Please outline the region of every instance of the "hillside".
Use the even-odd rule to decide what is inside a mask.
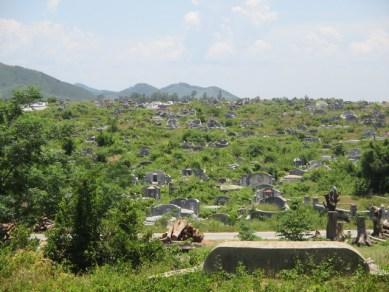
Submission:
[[[90,92],[77,86],[61,81],[41,72],[17,66],[11,66],[0,63],[0,96],[4,98],[10,97],[12,90],[19,87],[30,85],[35,85],[40,88],[44,96],[55,96],[60,98],[79,99],[91,99],[95,96]]]
[[[215,86],[209,87],[205,87],[195,86],[185,83],[179,83],[173,84],[168,86],[161,89],[162,92],[172,94],[177,94],[179,98],[187,96],[193,96],[197,98],[200,98],[204,96],[217,98],[219,96],[223,97],[228,100],[233,100],[238,99],[238,97],[221,88]]]
[[[117,93],[118,96],[129,96],[133,94],[138,94],[148,96],[150,96],[155,93],[159,91],[159,89],[155,87],[145,83],[138,83],[138,84],[123,90]]]

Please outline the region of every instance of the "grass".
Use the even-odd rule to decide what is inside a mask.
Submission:
[[[124,263],[113,266],[106,266],[98,267],[82,275],[75,275],[68,272],[62,267],[58,266],[43,258],[41,253],[23,250],[12,254],[0,253],[0,291],[173,291],[306,291],[386,291],[389,279],[385,277],[377,277],[361,273],[350,276],[337,275],[334,271],[325,267],[319,267],[308,272],[303,273],[297,269],[283,272],[273,277],[266,277],[260,271],[250,275],[243,269],[239,269],[236,274],[219,273],[208,275],[200,271],[166,278],[162,277],[150,278],[150,276],[157,275],[170,270],[176,270],[199,265],[209,251],[209,248],[193,250],[185,254],[172,251],[163,261],[143,265],[139,270],[134,270]],[[385,247],[375,246],[373,249],[377,252]]]

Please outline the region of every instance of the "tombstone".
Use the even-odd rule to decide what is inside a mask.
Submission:
[[[303,160],[299,158],[295,158],[293,161],[295,167],[302,167],[304,164]]]
[[[193,210],[196,215],[199,215],[200,209],[200,200],[191,198],[186,200],[185,205],[186,209],[188,209]]]
[[[350,207],[350,213],[352,217],[353,215],[353,217],[357,215],[357,205],[353,204],[351,204]]]
[[[311,197],[307,196],[304,196],[304,204],[308,205],[309,204],[311,203]]]
[[[269,174],[265,173],[258,173],[254,174],[251,174],[241,177],[240,181],[240,185],[245,186],[256,187],[263,184],[267,184],[272,185],[273,181],[273,177]]]
[[[173,183],[171,182],[169,182],[168,185],[168,189],[169,195],[173,194],[175,192],[175,188]]]
[[[161,199],[160,198],[160,188],[156,186],[150,186],[144,189],[144,196],[149,198],[153,198],[157,200]]]
[[[215,199],[215,204],[218,205],[218,206],[227,204],[229,200],[229,197],[227,196],[219,195],[221,196],[217,196]]]
[[[200,203],[201,202],[197,199],[195,199],[189,198],[191,199],[181,198],[177,198],[170,201],[170,204],[173,204],[178,206],[184,209],[191,210],[192,210],[195,215],[199,215],[200,207],[199,209]]]
[[[182,175],[185,176],[192,176],[193,174],[193,170],[191,168],[187,168],[182,170]]]
[[[207,218],[213,220],[217,221],[222,222],[222,223],[227,225],[231,223],[231,219],[229,215],[228,214],[220,213],[216,213],[218,214],[214,214],[208,217],[210,218]]]
[[[148,156],[150,152],[149,148],[145,147],[141,147],[139,151],[139,156],[142,157]]]
[[[161,171],[154,171],[156,172],[151,172],[146,174],[144,178],[145,182],[146,182],[150,184],[166,184],[170,182],[171,180],[170,176],[167,175]]]
[[[331,240],[335,240],[337,235],[337,212],[335,211],[328,211],[328,217],[326,233],[326,238]]]
[[[319,198],[317,197],[313,197],[312,200],[312,204],[314,208],[318,203],[319,205]]]
[[[159,204],[161,205],[153,206],[151,208],[151,215],[154,216],[160,216],[169,213],[173,214],[176,217],[180,217],[181,215],[181,209],[179,206],[172,204]]]
[[[226,140],[222,139],[217,141],[216,140],[215,145],[216,147],[221,148],[227,147],[229,144],[230,143]]]

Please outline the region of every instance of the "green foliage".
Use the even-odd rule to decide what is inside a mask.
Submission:
[[[245,221],[241,221],[239,227],[239,232],[238,236],[240,240],[247,241],[252,241],[256,239],[256,237],[253,230],[250,225],[248,225]]]
[[[313,226],[311,218],[312,218],[312,213],[304,206],[300,202],[296,201],[292,201],[289,211],[282,214],[279,218],[277,228],[277,232],[284,238],[290,240],[300,241],[304,239],[308,232],[312,230]]]
[[[370,143],[368,148],[363,154],[361,161],[361,165],[360,176],[362,179],[362,181],[357,181],[357,189],[358,193],[362,195],[371,193],[383,194],[389,192],[389,141],[386,140],[382,143],[377,142],[373,143]]]

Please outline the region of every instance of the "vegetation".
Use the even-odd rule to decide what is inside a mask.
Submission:
[[[151,237],[152,232],[165,231],[169,217],[163,217],[155,226],[145,227],[143,223],[150,206],[157,203],[152,199],[141,199],[145,186],[144,179],[147,173],[161,170],[173,178],[172,186],[162,185],[160,203],[167,203],[176,198],[186,197],[200,199],[200,216],[206,220],[191,222],[202,231],[239,231],[240,239],[255,240],[254,231],[277,230],[285,239],[302,240],[305,232],[325,228],[325,218],[310,207],[301,204],[304,196],[321,197],[335,184],[342,194],[339,206],[347,209],[351,203],[356,203],[361,211],[373,204],[388,204],[388,139],[362,139],[370,125],[335,119],[345,110],[374,115],[378,112],[388,117],[388,107],[378,104],[344,103],[342,109],[335,108],[319,114],[313,114],[314,101],[307,99],[277,99],[251,102],[246,104],[208,98],[172,104],[167,109],[150,109],[134,100],[123,101],[71,102],[51,99],[48,110],[27,112],[22,110],[24,104],[44,99],[38,89],[30,87],[13,92],[12,98],[0,102],[0,223],[16,223],[17,228],[13,232],[12,240],[0,244],[0,290],[72,290],[101,289],[156,290],[187,289],[189,282],[195,291],[212,290],[305,290],[324,289],[340,290],[360,289],[354,281],[363,277],[363,289],[380,290],[386,283],[371,276],[357,274],[346,278],[336,275],[326,279],[325,268],[304,276],[298,269],[269,278],[260,273],[251,275],[243,271],[237,275],[206,275],[200,272],[168,278],[148,278],[163,272],[200,265],[210,248],[206,247],[185,254],[163,246]],[[250,187],[233,188],[242,176],[253,173],[269,173],[275,178],[275,186],[289,202],[290,211],[268,219],[245,220],[249,212],[261,206],[253,204],[254,189]],[[55,220],[55,227],[47,233],[47,245],[37,250],[37,242],[29,240],[32,228],[43,216]],[[300,158],[305,173],[300,180],[291,182],[281,180],[295,167],[294,158]],[[230,224],[206,219],[215,213],[229,214]],[[385,137],[389,128],[385,123],[376,126],[376,137]],[[221,194],[229,196],[227,204],[214,208],[215,198]],[[349,154],[355,147],[361,150],[361,159],[350,160]],[[201,170],[203,175],[183,176],[182,169]],[[166,125],[168,116],[176,118],[179,128],[171,128]],[[203,128],[191,128],[187,124],[194,120],[201,120]],[[262,210],[272,211],[276,209],[273,204],[263,204]],[[213,128],[204,126],[212,119],[219,125]],[[225,140],[229,143],[225,147],[217,147],[216,142]],[[386,269],[388,262],[385,256],[380,265]],[[319,161],[319,166],[313,168],[313,160]],[[145,155],[140,152],[143,148],[149,149]],[[337,100],[326,100],[331,105]],[[321,138],[317,141],[304,138]],[[296,284],[296,277],[303,279]]]

